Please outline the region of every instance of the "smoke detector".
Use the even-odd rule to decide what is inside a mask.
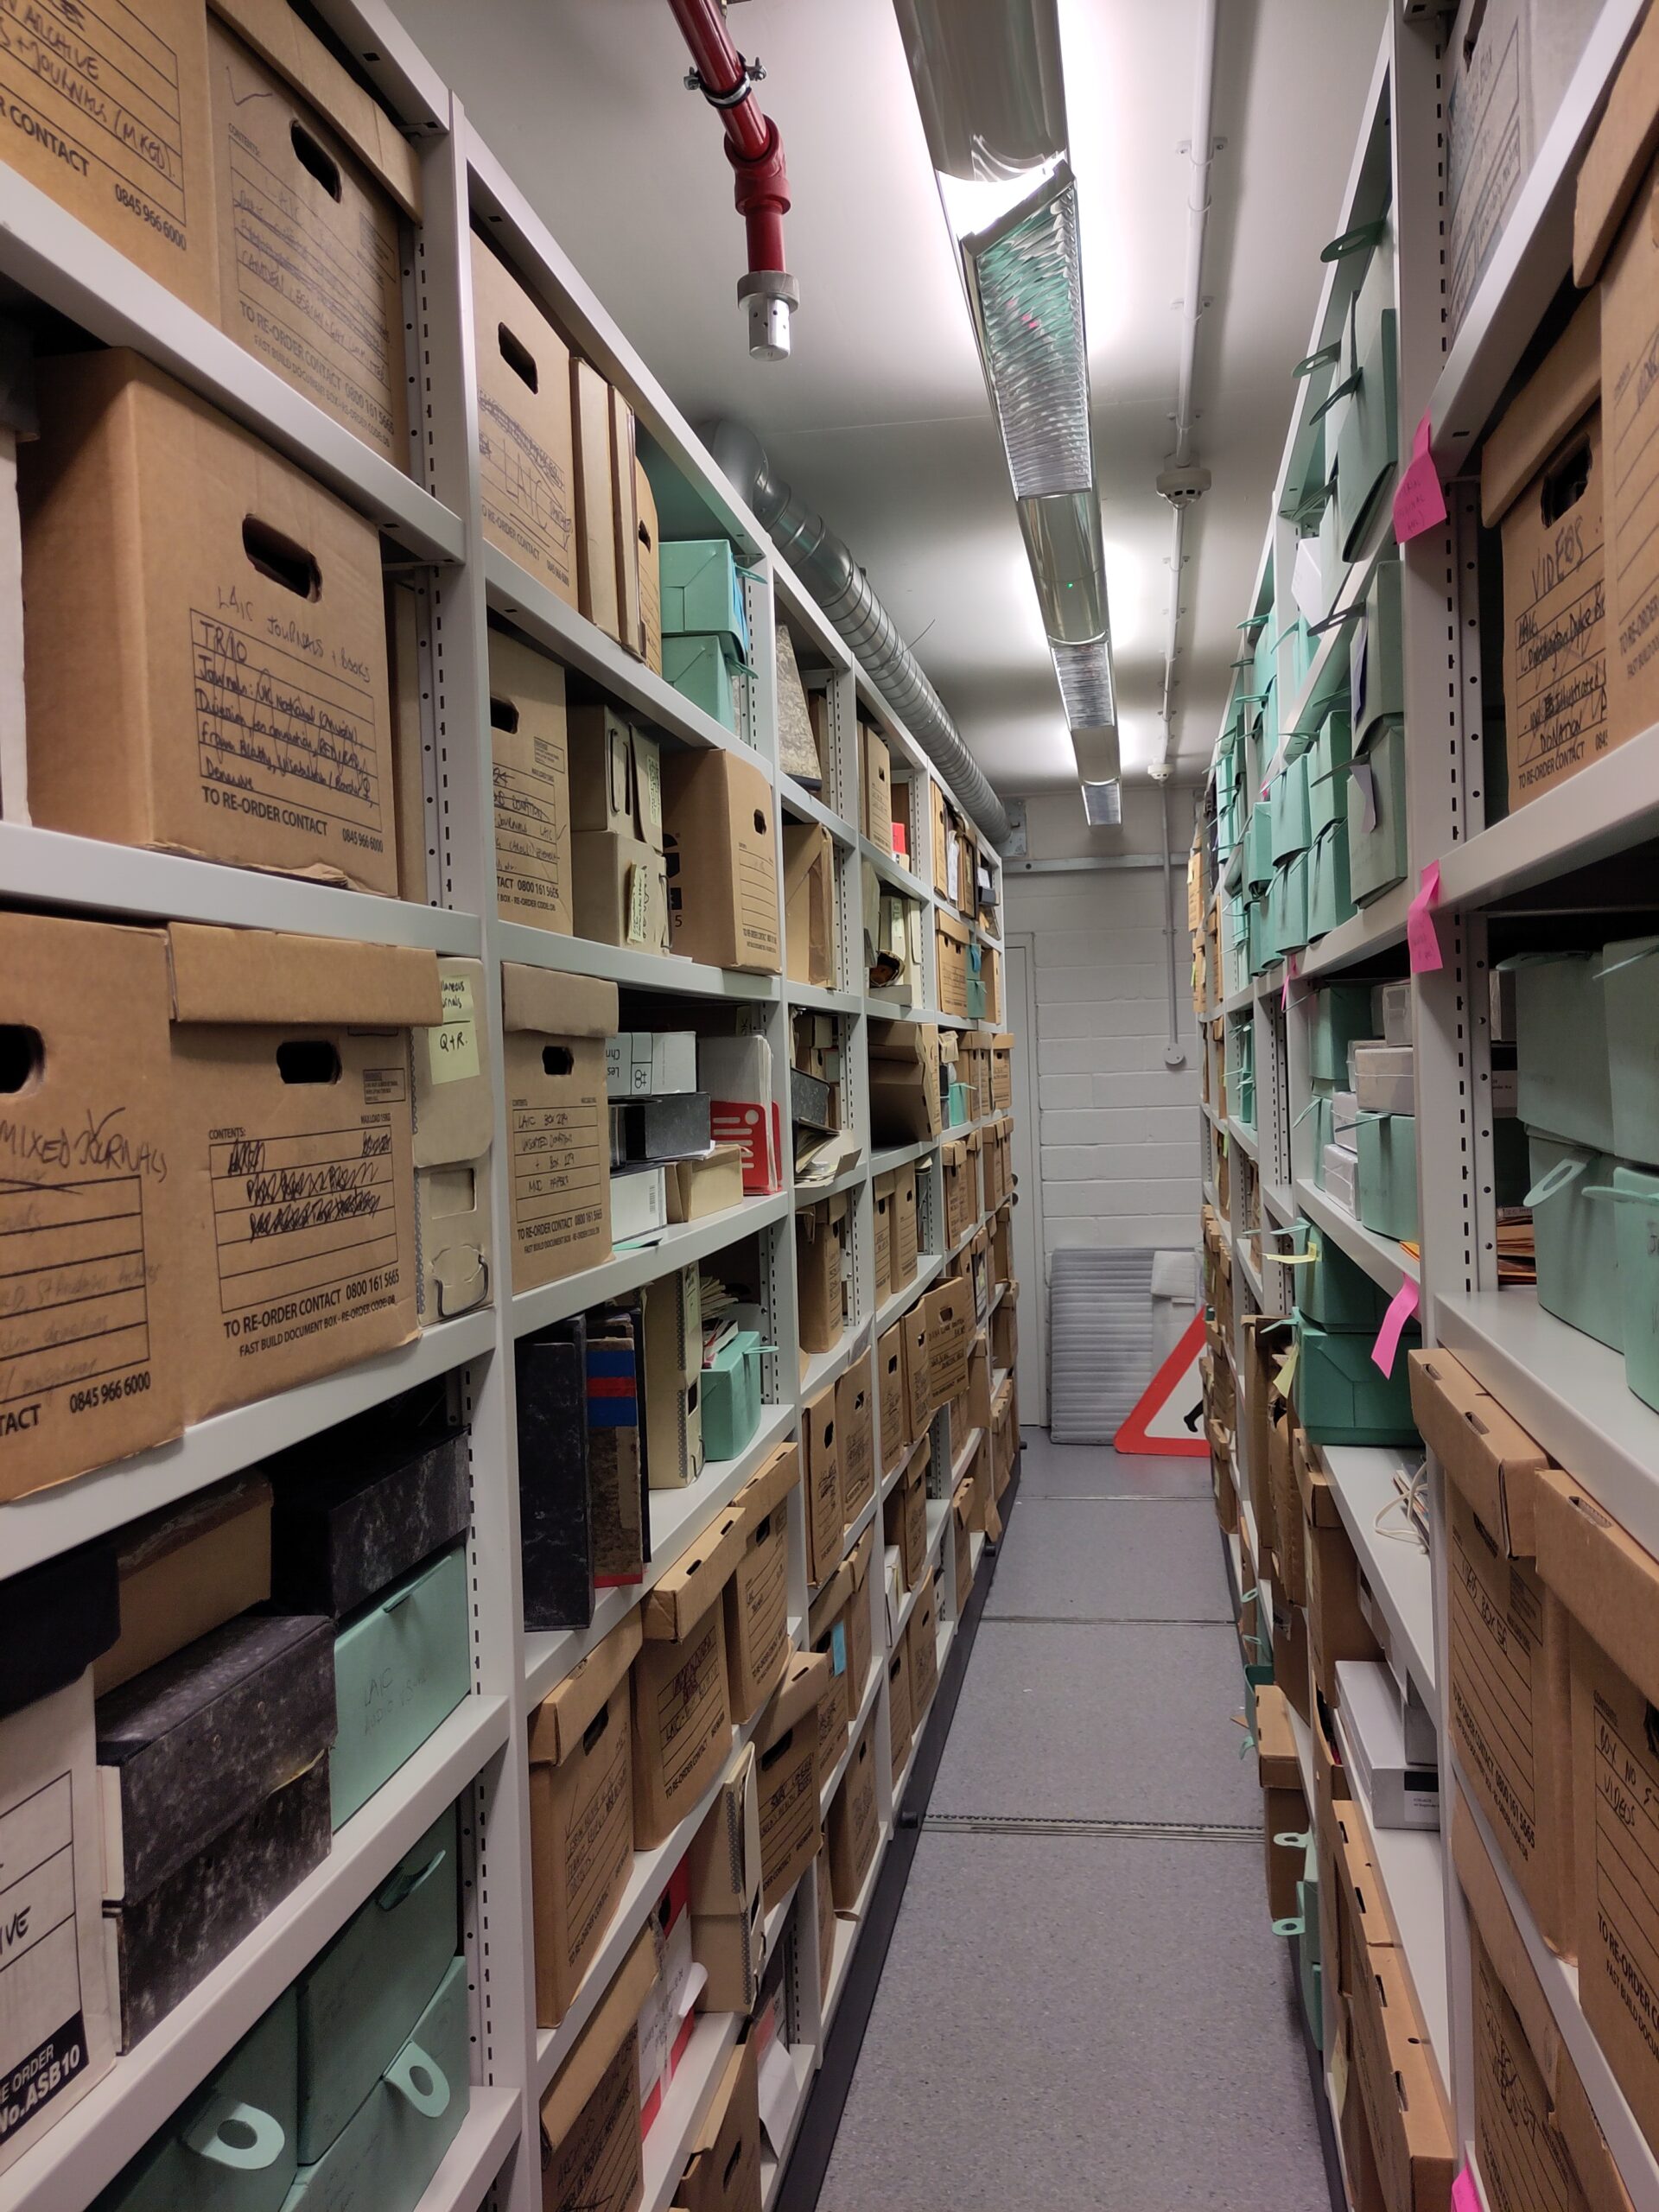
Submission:
[[[1191,506],[1211,487],[1211,473],[1205,467],[1195,464],[1166,470],[1156,478],[1155,490],[1174,506],[1180,508]]]

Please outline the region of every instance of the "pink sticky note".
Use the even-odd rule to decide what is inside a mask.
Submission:
[[[1451,2212],[1484,2212],[1471,2169],[1465,2167],[1459,2172],[1452,2183],[1450,2196]]]
[[[1419,1287],[1414,1281],[1406,1279],[1389,1304],[1374,1344],[1371,1355],[1372,1361],[1385,1376],[1391,1376],[1401,1335],[1405,1325],[1417,1313],[1419,1303]]]
[[[1287,1010],[1290,1004],[1290,985],[1296,974],[1295,955],[1292,952],[1287,955],[1281,999],[1281,1011]]]
[[[1407,938],[1411,973],[1421,974],[1440,969],[1444,963],[1431,912],[1438,898],[1440,885],[1439,862],[1431,862],[1421,873],[1420,891],[1409,903],[1407,918]]]
[[[1447,512],[1442,488],[1430,449],[1431,416],[1426,411],[1414,434],[1411,457],[1396,487],[1392,512],[1395,539],[1402,544],[1446,520]]]

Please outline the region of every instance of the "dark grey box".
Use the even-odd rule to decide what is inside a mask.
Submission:
[[[792,1066],[790,1072],[791,1122],[830,1134],[840,1126],[835,1116],[836,1097],[835,1086]]]
[[[467,1532],[470,1503],[468,1432],[462,1428],[432,1433],[387,1425],[384,1408],[374,1427],[356,1420],[308,1440],[265,1463],[272,1484],[272,1599],[282,1611],[343,1618],[428,1557]]]
[[[616,1109],[622,1123],[623,1151],[617,1166],[629,1162],[658,1162],[708,1151],[711,1142],[711,1094],[694,1091],[626,1102]]]

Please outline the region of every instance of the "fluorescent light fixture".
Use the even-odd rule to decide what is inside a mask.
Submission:
[[[958,240],[990,230],[1032,196],[1035,186],[1061,166],[1058,156],[1033,171],[1018,171],[1006,176],[962,178],[936,171],[938,186],[951,231]]]
[[[1038,177],[1026,200],[988,230],[960,241],[965,282],[988,383],[1001,429],[1015,498],[1020,499],[1092,489],[1093,474],[1089,417],[1090,399],[1077,238],[1077,202],[1069,170],[1061,163],[1050,178]]]
[[[1116,714],[1109,655],[1103,639],[1075,645],[1052,642],[1051,650],[1069,725],[1075,730],[1116,724]]]
[[[1080,785],[1087,823],[1092,827],[1118,827],[1122,822],[1122,785],[1117,779],[1095,782],[1084,781]]]

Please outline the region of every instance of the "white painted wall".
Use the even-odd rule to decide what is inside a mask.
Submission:
[[[1007,932],[1033,936],[1036,1034],[1017,1048],[1036,1051],[1039,1170],[1046,1255],[1065,1246],[1182,1247],[1196,1243],[1200,1205],[1198,1036],[1191,1001],[1184,871],[1175,880],[1179,1039],[1188,1055],[1184,1069],[1166,1069],[1167,1007],[1162,875],[1156,868],[1082,870],[1021,875],[1011,863],[1004,874]],[[1116,832],[1090,832],[1077,793],[1028,801],[1030,853],[1034,859],[1159,852],[1158,794],[1145,786],[1126,793],[1125,825]],[[1170,850],[1184,854],[1191,837],[1192,791],[1180,788],[1170,793]]]

